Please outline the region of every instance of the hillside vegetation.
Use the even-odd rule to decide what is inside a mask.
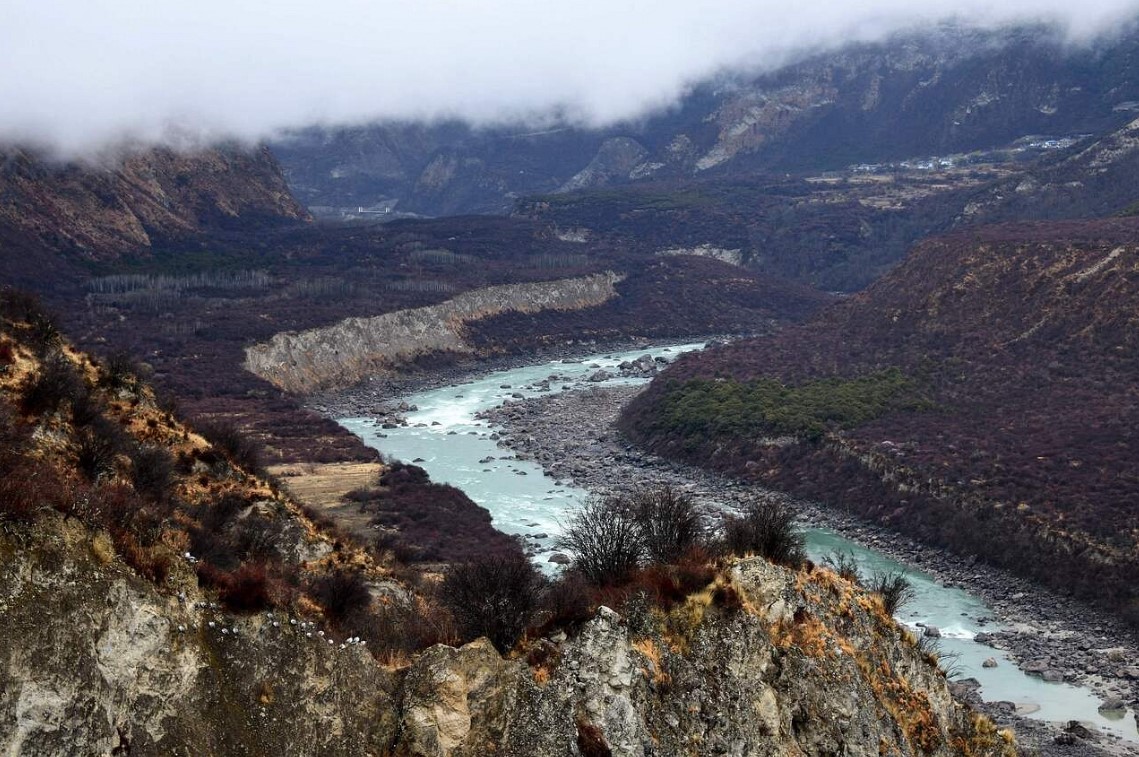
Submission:
[[[1132,502],[1139,475],[1138,418],[1139,223],[1129,220],[997,226],[924,242],[893,272],[861,294],[828,309],[811,322],[771,338],[746,341],[683,359],[657,378],[621,419],[626,432],[662,453],[749,476],[805,497],[820,499],[1101,604],[1139,622],[1139,597],[1133,579],[1139,564],[1139,519]],[[826,403],[804,403],[825,389]]]

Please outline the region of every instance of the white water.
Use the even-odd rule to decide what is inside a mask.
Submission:
[[[416,393],[402,399],[420,409],[407,414],[408,427],[381,430],[372,418],[345,418],[339,423],[385,455],[410,462],[417,459],[433,480],[453,484],[491,512],[496,527],[505,532],[522,535],[541,550],[539,560],[545,565],[564,514],[588,497],[588,491],[548,478],[535,462],[514,460],[512,451],[499,448],[491,436],[495,429],[474,417],[480,411],[501,405],[515,393],[530,397],[559,392],[563,386],[581,386],[587,377],[600,369],[614,370],[619,363],[646,354],[668,358],[703,347],[702,342],[618,353],[607,353],[575,363],[551,362],[498,372],[460,384]],[[916,599],[899,614],[899,619],[919,631],[916,623],[937,626],[942,634],[941,651],[957,655],[959,675],[980,680],[982,696],[988,701],[1013,701],[1032,717],[1053,721],[1076,720],[1138,743],[1139,737],[1131,711],[1121,718],[1107,718],[1096,710],[1101,701],[1089,690],[1065,684],[1049,683],[1024,674],[1002,653],[972,640],[978,632],[999,630],[999,624],[980,622],[994,614],[982,601],[964,591],[939,585],[931,576],[903,565],[825,529],[810,529],[806,531],[809,555],[817,561],[826,553],[839,551],[853,554],[863,574],[902,569],[915,587]],[[556,374],[548,392],[541,392],[533,385]],[[644,383],[642,379],[612,379],[602,385]],[[983,668],[981,663],[990,656],[998,662],[997,668]],[[1093,645],[1101,640],[1088,638]]]

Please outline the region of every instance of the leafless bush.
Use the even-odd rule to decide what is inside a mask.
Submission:
[[[626,580],[639,566],[642,556],[640,531],[628,508],[619,498],[592,498],[570,516],[556,544],[558,548],[573,554],[575,568],[591,583],[597,586],[613,585]]]
[[[344,620],[351,614],[367,607],[371,602],[371,596],[364,578],[358,571],[337,570],[319,577],[310,583],[309,592],[321,605],[330,619],[337,622]]]
[[[543,630],[577,626],[593,617],[594,604],[592,591],[588,583],[580,573],[573,570],[564,572],[557,580],[547,586],[541,599],[542,610],[545,614]]]
[[[741,555],[750,553],[760,555],[773,562],[794,567],[801,565],[805,559],[804,538],[796,529],[793,510],[775,501],[754,497],[743,504],[742,515],[729,517],[726,521],[724,534],[725,546],[730,552]]]
[[[651,562],[673,564],[694,548],[702,544],[705,532],[704,523],[692,498],[668,484],[654,488],[640,488],[623,500],[636,524],[644,557]]]
[[[246,471],[258,474],[263,472],[262,456],[263,450],[262,445],[243,432],[231,423],[204,423],[198,425],[198,431],[212,444],[223,451],[234,464]]]
[[[893,615],[915,598],[915,593],[911,583],[900,570],[891,572],[877,573],[870,579],[867,589],[881,597],[887,614]]]
[[[31,378],[24,388],[22,406],[27,413],[38,414],[57,411],[63,403],[76,401],[85,391],[83,384],[71,361],[59,351],[53,349],[44,358],[37,373]]]
[[[136,389],[138,384],[138,369],[136,364],[127,352],[117,351],[107,357],[105,363],[105,369],[100,379],[100,385],[112,390],[129,389]]]
[[[241,511],[249,507],[251,503],[243,496],[235,492],[225,492],[214,501],[205,503],[202,507],[199,518],[204,528],[214,532],[220,532],[233,521]]]
[[[841,577],[856,584],[861,584],[862,580],[857,563],[852,552],[847,552],[833,551],[823,556],[822,561],[823,565],[835,572]]]
[[[77,433],[77,467],[92,483],[103,477],[114,473],[117,456],[123,446],[123,435],[119,427],[104,417],[99,417]]]
[[[511,649],[523,633],[537,605],[542,583],[540,576],[528,558],[520,554],[507,555],[491,555],[474,561],[453,566],[444,579],[440,588],[440,598],[451,613],[463,638],[467,640],[485,636],[503,653]]]
[[[285,530],[283,521],[276,518],[267,518],[250,515],[239,522],[233,534],[233,541],[238,554],[242,559],[265,560],[280,558],[280,547],[284,538]]]
[[[160,503],[166,502],[170,496],[174,478],[174,459],[165,447],[154,445],[143,445],[132,451],[131,458],[133,464],[131,473],[132,483],[138,493]]]

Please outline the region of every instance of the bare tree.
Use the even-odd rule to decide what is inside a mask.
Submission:
[[[650,562],[665,564],[674,563],[692,549],[703,542],[705,531],[703,520],[691,497],[679,491],[673,486],[665,484],[654,488],[644,487],[637,489],[624,501],[637,527],[644,556]]]
[[[619,498],[591,498],[577,511],[569,517],[556,544],[558,548],[570,552],[574,558],[574,566],[592,585],[603,586],[617,584],[628,578],[639,566],[643,552],[640,531],[626,503]]]

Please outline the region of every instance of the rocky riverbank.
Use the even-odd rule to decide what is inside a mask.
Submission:
[[[1116,620],[971,559],[962,559],[921,545],[906,538],[809,503],[794,502],[804,524],[825,526],[852,540],[930,574],[947,586],[960,586],[987,601],[1001,629],[977,638],[996,649],[1005,650],[1028,674],[1089,687],[1108,707],[1139,706],[1139,650],[1132,635]],[[690,493],[716,517],[739,496],[783,496],[648,455],[621,439],[612,426],[622,406],[640,389],[636,387],[596,387],[511,403],[483,414],[483,418],[502,429],[499,443],[520,457],[536,460],[550,476],[599,493],[618,485],[669,483]],[[1066,742],[1064,754],[1077,754],[1092,747],[1079,728],[1059,733],[1026,720],[1017,727],[1034,742]],[[1139,754],[1139,747],[1108,735],[1098,738],[1099,746],[1116,754]],[[989,703],[984,709],[1001,721],[1019,720],[1011,703]]]

